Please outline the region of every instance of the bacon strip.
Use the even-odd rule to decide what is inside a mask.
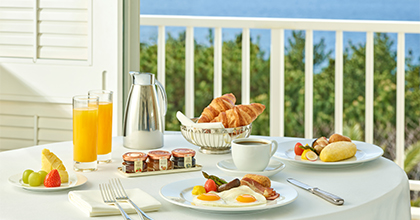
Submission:
[[[281,195],[274,190],[274,189],[267,187],[262,186],[261,184],[254,180],[250,178],[243,178],[241,181],[241,185],[245,185],[249,187],[254,191],[261,194],[268,200],[273,200],[279,197]]]

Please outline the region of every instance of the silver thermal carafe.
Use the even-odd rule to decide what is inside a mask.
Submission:
[[[164,123],[164,116],[166,115],[167,107],[167,98],[165,90],[159,81],[156,80],[154,75],[150,73],[143,73],[132,71],[129,73],[132,77],[133,83],[131,86],[127,101],[125,112],[125,117],[123,131],[123,145],[128,148],[141,150],[146,149],[154,149],[163,147]]]

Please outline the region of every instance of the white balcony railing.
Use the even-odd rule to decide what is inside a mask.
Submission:
[[[270,68],[270,94],[278,94],[278,96],[270,96],[270,136],[284,136],[284,42],[284,30],[306,30],[305,61],[305,123],[305,138],[313,138],[313,31],[332,31],[336,32],[335,57],[335,132],[342,133],[343,127],[343,32],[366,32],[366,94],[365,141],[373,144],[373,133],[374,119],[373,115],[374,91],[374,36],[373,32],[398,33],[397,48],[397,72],[396,147],[396,162],[400,167],[404,168],[404,143],[405,135],[404,131],[405,73],[405,33],[411,33],[420,34],[420,22],[406,21],[381,21],[347,20],[309,19],[246,18],[242,17],[219,17],[185,16],[140,15],[140,25],[158,26],[158,80],[164,84],[165,80],[165,26],[171,26],[186,27],[186,50],[185,55],[186,63],[185,74],[186,116],[194,117],[194,27],[201,27],[215,28],[214,43],[214,97],[222,95],[222,28],[239,28],[243,30],[242,37],[242,104],[249,103],[250,97],[250,29],[271,29],[271,57]],[[420,190],[420,181],[410,179],[410,190]],[[419,213],[419,209],[414,209],[412,214]]]

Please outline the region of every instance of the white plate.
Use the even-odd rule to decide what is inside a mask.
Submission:
[[[29,186],[29,184],[24,184],[21,178],[22,176],[21,172],[20,174],[16,174],[9,177],[9,182],[13,185],[29,190],[36,191],[54,191],[68,189],[80,186],[86,183],[88,179],[84,176],[80,174],[73,173],[69,173],[69,181],[66,183],[62,183],[60,187],[45,187],[43,184],[39,186]]]
[[[298,194],[296,190],[290,186],[278,182],[272,181],[271,186],[276,192],[280,194],[280,197],[274,200],[267,200],[267,203],[262,205],[257,206],[245,207],[217,207],[197,206],[192,204],[193,196],[191,193],[194,186],[199,185],[204,185],[206,179],[202,178],[197,178],[195,179],[188,179],[171,183],[166,185],[161,188],[160,193],[161,197],[167,201],[176,205],[198,210],[205,211],[234,213],[237,212],[243,212],[270,209],[286,205],[292,202],[297,198]]]
[[[274,158],[271,158],[269,163],[267,167],[264,171],[243,171],[237,170],[237,169],[233,161],[233,159],[228,159],[220,161],[215,165],[221,170],[230,175],[237,176],[242,176],[246,174],[256,174],[263,175],[268,177],[278,173],[279,172],[284,169],[285,165],[286,164],[282,163],[279,159],[272,157]]]
[[[299,142],[303,145],[307,144],[311,145],[314,139],[303,139],[301,140],[292,141],[281,143],[279,143],[278,149],[274,156],[280,159],[286,160],[302,164],[318,166],[334,166],[356,164],[361,163],[373,160],[378,158],[382,156],[384,152],[381,148],[375,145],[363,142],[357,141],[351,141],[357,145],[357,151],[355,156],[345,160],[334,162],[324,162],[319,159],[316,161],[311,162],[311,161],[301,159],[301,156],[296,156],[294,152],[294,147],[297,142]]]

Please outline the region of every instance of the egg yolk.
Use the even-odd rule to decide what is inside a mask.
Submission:
[[[256,200],[257,199],[253,196],[248,194],[244,194],[239,196],[235,199],[239,202],[246,203],[255,202]]]
[[[220,197],[218,195],[210,193],[204,193],[206,194],[202,194],[197,197],[197,199],[207,201],[215,201],[220,199]]]

